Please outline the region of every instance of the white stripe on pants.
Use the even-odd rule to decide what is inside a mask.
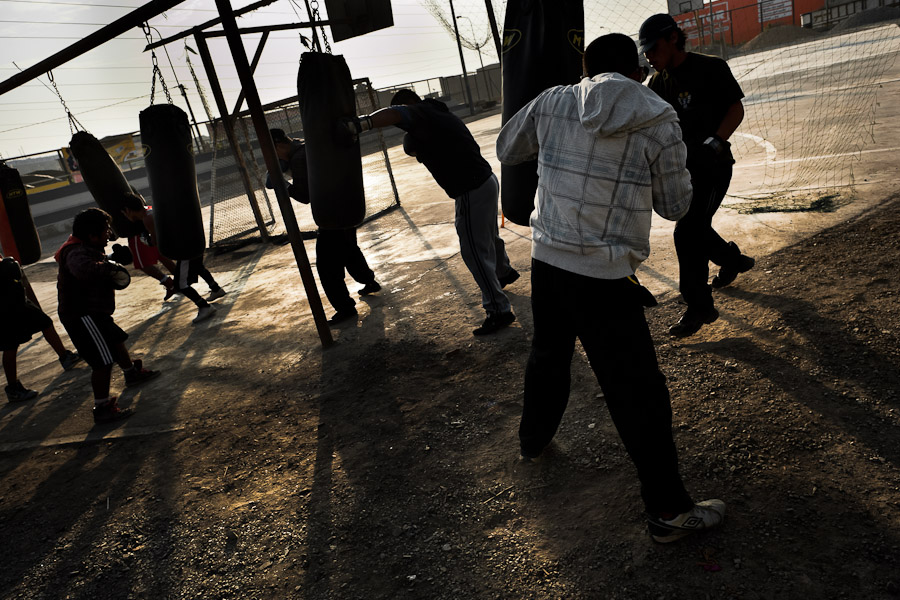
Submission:
[[[499,182],[493,173],[481,186],[460,196],[455,199],[455,222],[460,244],[461,256],[482,292],[482,304],[488,314],[509,312],[511,308],[510,302],[502,290],[497,276],[507,274],[511,269],[504,242],[500,236],[497,222],[498,214]]]

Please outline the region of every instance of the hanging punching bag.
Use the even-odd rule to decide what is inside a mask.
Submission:
[[[22,265],[32,264],[38,261],[41,255],[41,243],[31,214],[26,191],[18,171],[0,162],[0,245],[4,256],[12,257]]]
[[[504,25],[502,67],[502,124],[506,122],[545,89],[557,85],[575,85],[582,74],[582,58],[584,50],[584,14],[582,0],[508,0]],[[504,216],[514,223],[527,226],[533,209],[538,180],[536,160],[511,166],[501,165],[501,203]]]
[[[186,260],[200,256],[205,250],[206,242],[198,192],[189,121],[185,112],[176,106],[169,104],[151,105],[140,113],[141,142],[145,153],[145,162],[153,200],[153,211],[157,243],[160,253],[169,258]]]
[[[118,237],[129,237],[140,234],[143,230],[142,225],[128,220],[122,213],[122,197],[132,190],[120,168],[108,153],[97,138],[85,131],[77,131],[70,140],[70,151],[77,161],[85,183],[99,207],[111,215],[113,230]]]
[[[341,143],[336,138],[335,132],[341,117],[356,117],[355,95],[349,70],[342,56],[311,52],[302,55],[298,76],[299,105],[305,138],[310,199],[313,218],[321,229],[343,229],[357,227],[365,218],[365,199],[360,148],[358,140],[348,143]]]

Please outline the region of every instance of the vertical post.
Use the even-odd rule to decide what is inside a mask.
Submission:
[[[195,130],[198,152],[206,151],[206,147],[201,133],[191,106],[187,95],[185,86],[179,83],[178,86],[185,101],[188,109],[189,114]]]
[[[267,229],[257,204],[255,191],[252,185],[246,165],[233,128],[233,122],[231,118],[222,92],[205,38],[198,32],[194,36],[218,109],[220,113],[223,127],[234,155],[237,167],[255,219],[263,241],[268,242],[269,238]]]
[[[491,0],[485,0],[486,8],[489,22],[495,44],[498,57],[498,62],[500,62],[502,58],[502,44],[497,25],[495,16],[491,2]]]
[[[323,307],[293,209],[283,178],[277,175],[281,172],[278,160],[255,83],[250,72],[250,68],[231,7],[230,0],[216,0],[216,4],[241,84],[246,93],[246,100],[260,146],[268,170],[272,177],[277,198],[315,323],[323,347],[328,347],[334,342],[325,315]]]
[[[454,26],[455,34],[460,58],[462,69],[462,74],[469,105],[470,115],[474,115],[475,114],[473,101],[463,54],[462,47],[458,30],[458,21],[456,18],[452,0],[449,0],[451,15]]]

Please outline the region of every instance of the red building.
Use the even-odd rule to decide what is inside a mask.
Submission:
[[[801,26],[805,24],[802,16],[825,10],[826,0],[765,0],[761,3],[757,0],[717,0],[704,5],[702,9],[673,16],[686,35],[690,46],[703,46],[722,42],[732,46],[742,44],[754,38],[767,28],[782,25]],[[849,4],[859,4],[858,0]]]

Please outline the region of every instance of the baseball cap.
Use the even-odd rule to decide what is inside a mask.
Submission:
[[[645,20],[641,26],[639,32],[639,52],[643,54],[653,48],[658,40],[666,36],[677,29],[677,22],[668,14],[663,14],[654,15]]]
[[[282,129],[274,128],[270,129],[270,133],[273,143],[290,143],[290,139]]]

